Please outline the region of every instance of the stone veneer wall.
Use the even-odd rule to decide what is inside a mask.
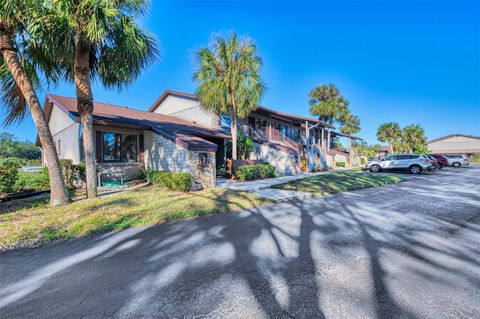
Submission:
[[[191,151],[159,135],[152,132],[147,132],[144,134],[145,148],[145,167],[152,170],[178,172],[190,172],[192,175],[192,190],[196,190],[214,187],[216,182],[216,175],[215,152]],[[202,164],[202,157],[206,158],[206,164]]]
[[[189,162],[191,167],[192,179],[192,189],[196,190],[215,187],[216,181],[216,173],[215,152],[189,151]]]
[[[276,167],[276,174],[283,175],[292,175],[296,174],[301,173],[300,158],[292,153],[288,153],[268,146],[268,144],[263,144],[255,143],[254,146],[255,150],[250,157],[251,159],[262,160]]]

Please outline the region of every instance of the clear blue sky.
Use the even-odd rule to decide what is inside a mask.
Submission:
[[[348,2],[176,2],[152,1],[153,5],[150,14],[140,22],[158,37],[161,43],[162,59],[143,73],[133,86],[122,92],[104,90],[98,85],[94,87],[94,99],[145,110],[166,89],[194,92],[195,87],[191,79],[194,66],[193,51],[207,44],[213,33],[232,30],[255,39],[264,62],[262,74],[268,90],[261,104],[281,111],[305,115],[309,114],[307,94],[313,86],[323,83],[335,83],[350,101],[352,111],[362,119],[362,130],[358,135],[363,137],[370,143],[377,143],[375,133],[380,123],[397,120],[402,126],[417,122],[424,127],[429,139],[452,133],[480,135],[480,2],[441,1],[371,2],[352,1]],[[34,140],[36,131],[29,117],[19,126],[13,126],[6,129],[22,139]],[[46,91],[74,97],[74,85],[61,84]],[[42,100],[45,92],[38,92]]]

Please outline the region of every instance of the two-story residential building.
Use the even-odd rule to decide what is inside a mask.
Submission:
[[[95,101],[93,119],[95,135],[95,154],[99,175],[99,185],[113,176],[121,176],[122,181],[131,179],[143,169],[189,172],[193,175],[193,189],[214,187],[217,168],[224,165],[227,156],[226,147],[231,138],[229,117],[204,110],[195,95],[167,90],[159,97],[147,111],[142,111]],[[239,121],[239,130],[253,138],[255,147],[249,158],[265,161],[275,166],[278,174],[295,174],[308,169],[309,171],[325,169],[332,160],[329,154],[336,149],[331,148],[334,134],[333,127],[317,119],[284,113],[258,106],[248,117]],[[47,94],[45,102],[45,111],[60,158],[70,159],[77,163],[83,160],[82,132],[75,98]]]
[[[320,146],[322,142],[322,136],[326,148],[330,132],[333,127],[317,119],[280,112],[260,106],[258,106],[248,117],[238,120],[239,130],[244,134],[250,135],[255,143],[255,150],[249,158],[265,161],[277,167],[277,174],[294,174],[302,172],[302,158],[307,158],[310,152],[309,170],[326,169],[327,160]],[[216,114],[203,109],[195,95],[186,93],[167,90],[161,95],[147,111],[155,113],[178,117],[185,120],[189,120],[194,123],[204,125],[212,129],[230,132],[230,123],[229,116]],[[307,139],[310,143],[309,153],[306,149]]]

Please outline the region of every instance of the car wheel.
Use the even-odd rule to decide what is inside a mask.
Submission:
[[[452,166],[457,168],[460,167],[461,167],[461,163],[457,162],[454,162],[452,165]]]
[[[414,174],[418,174],[421,173],[422,169],[419,165],[412,165],[409,169],[410,173]]]
[[[378,172],[382,169],[381,168],[379,165],[375,164],[371,166],[370,169],[371,172]]]

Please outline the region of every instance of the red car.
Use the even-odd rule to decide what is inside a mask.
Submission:
[[[433,156],[439,165],[441,165],[442,168],[448,166],[448,159],[445,157],[441,155],[437,154],[428,154],[432,156]]]

